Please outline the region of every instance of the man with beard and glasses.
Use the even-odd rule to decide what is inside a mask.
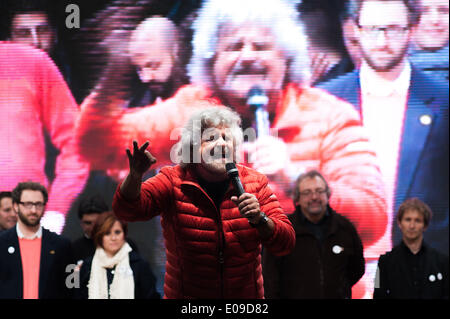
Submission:
[[[364,274],[365,267],[361,240],[353,224],[347,219],[332,209],[328,204],[331,194],[331,190],[323,176],[316,169],[302,174],[298,177],[294,191],[293,199],[296,210],[289,217],[296,233],[296,243],[293,252],[285,256],[277,257],[268,252],[263,252],[263,268],[265,297],[273,299],[351,299],[351,288]]]
[[[158,174],[142,183],[143,174],[157,161],[147,149],[149,141],[140,146],[133,140],[133,152],[127,149],[129,173],[116,191],[113,202],[113,212],[123,221],[143,221],[160,215],[165,240],[167,260],[164,284],[164,296],[171,299],[224,298],[264,298],[261,264],[261,244],[274,255],[285,255],[293,249],[295,242],[295,234],[276,197],[268,185],[267,177],[248,167],[236,165],[245,192],[239,196],[228,178],[226,164],[236,162],[243,137],[238,114],[221,105],[205,101],[205,109],[193,114],[184,128],[174,159],[180,165],[163,167]]]
[[[428,203],[434,212],[436,217],[430,225],[429,238],[430,244],[441,251],[448,251],[448,242],[441,238],[448,238],[449,191],[448,148],[448,83],[442,82],[418,69],[408,61],[407,51],[410,45],[411,34],[418,21],[418,8],[415,1],[389,0],[350,1],[350,10],[355,21],[363,60],[360,69],[320,86],[339,97],[353,104],[360,113],[371,140],[375,147],[386,190],[389,220],[386,232],[382,239],[365,254],[371,261],[373,274],[378,256],[392,248],[392,241],[397,242],[401,235],[393,226],[393,213],[407,197],[417,197]]]
[[[242,118],[243,128],[247,138],[243,146],[244,154],[242,162],[266,175],[273,190],[285,211],[293,211],[290,191],[298,174],[310,169],[319,169],[333,188],[332,206],[355,224],[366,248],[377,241],[385,231],[386,223],[384,189],[376,158],[358,114],[350,104],[341,101],[321,90],[308,86],[309,65],[306,40],[298,13],[293,4],[282,0],[235,0],[223,1],[211,0],[204,2],[193,25],[192,56],[188,69],[193,84],[180,88],[174,96],[159,104],[134,110],[124,110],[84,105],[77,127],[78,146],[81,155],[91,163],[92,167],[125,167],[126,159],[123,149],[130,147],[133,139],[151,141],[151,150],[161,163],[173,164],[170,158],[170,151],[179,136],[177,129],[183,126],[192,113],[204,105],[196,102],[205,98],[213,98],[233,108]],[[268,115],[263,121],[256,120],[256,108],[259,114]]]
[[[18,221],[16,226],[0,234],[0,299],[29,299],[70,298],[70,291],[66,285],[66,267],[73,262],[71,245],[69,240],[49,231],[41,226],[40,222],[45,210],[48,198],[47,188],[36,182],[21,182],[12,190],[13,207],[18,216]]]

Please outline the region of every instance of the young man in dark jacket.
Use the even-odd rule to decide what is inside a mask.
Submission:
[[[397,223],[403,235],[400,244],[395,247],[389,252],[379,257],[377,276],[375,283],[374,299],[449,299],[449,282],[448,278],[449,270],[449,258],[424,243],[423,234],[430,222],[431,218],[431,210],[428,205],[417,198],[411,198],[402,203],[397,214]]]
[[[365,267],[361,239],[352,223],[347,219],[334,211],[328,204],[331,191],[324,177],[317,170],[312,170],[299,176],[295,184],[293,200],[297,210],[288,217],[296,233],[296,244],[292,253],[282,257],[275,257],[266,250],[263,255],[263,269],[265,298],[317,299],[328,298],[336,299],[351,298],[351,287],[364,275]]]

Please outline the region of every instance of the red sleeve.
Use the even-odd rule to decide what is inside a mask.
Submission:
[[[170,176],[171,167],[166,167],[161,169],[160,173],[142,183],[141,188],[141,192],[138,198],[131,201],[124,197],[120,190],[121,183],[117,188],[113,198],[112,207],[115,214],[119,219],[130,222],[133,221],[145,221],[150,219],[157,215],[171,211],[172,196],[173,190],[173,183]]]
[[[295,243],[295,232],[287,216],[283,211],[277,198],[268,185],[268,181],[266,177],[262,176],[261,188],[258,193],[258,199],[261,209],[273,222],[275,227],[272,235],[268,238],[262,241],[263,245],[273,254],[277,256],[287,255],[294,249]]]

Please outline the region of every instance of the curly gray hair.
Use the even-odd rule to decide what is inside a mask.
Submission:
[[[213,128],[220,128],[224,127],[229,129],[228,134],[233,138],[234,154],[230,154],[233,161],[238,162],[239,158],[238,150],[243,141],[243,133],[241,127],[241,119],[239,115],[229,108],[218,104],[212,101],[201,101],[198,103],[205,103],[205,108],[198,111],[193,114],[188,121],[182,131],[181,138],[175,147],[174,162],[179,163],[183,168],[190,164],[201,162],[196,157],[204,134],[208,134],[208,129]]]
[[[290,63],[287,75],[287,80],[303,85],[310,76],[309,67],[309,59],[307,51],[307,39],[297,11],[294,6],[297,1],[277,0],[209,0],[204,3],[193,25],[194,33],[192,43],[193,51],[191,60],[188,66],[188,73],[193,83],[198,83],[212,87],[213,80],[211,74],[210,66],[214,58],[219,36],[220,28],[225,24],[241,25],[246,22],[251,22],[271,29],[276,39],[278,45]]]

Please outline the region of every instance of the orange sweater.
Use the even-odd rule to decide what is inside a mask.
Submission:
[[[22,265],[23,277],[23,299],[38,299],[39,295],[39,284],[40,264],[41,246],[42,238],[35,238],[31,240],[23,238],[19,238],[19,242]]]

